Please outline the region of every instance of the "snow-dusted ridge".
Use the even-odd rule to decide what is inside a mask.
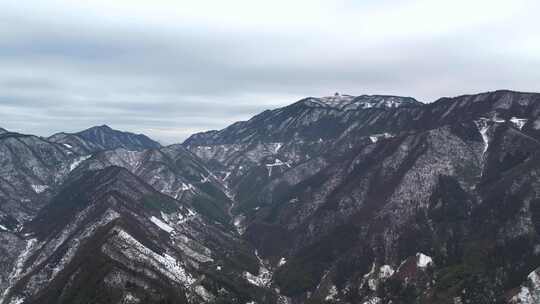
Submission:
[[[390,96],[380,95],[365,95],[357,96],[335,93],[335,96],[319,97],[310,97],[301,101],[304,105],[316,107],[323,107],[342,110],[355,110],[377,108],[384,109],[398,108],[404,106],[412,106],[423,105],[413,98],[409,97]]]
[[[134,238],[128,233],[118,228],[115,240],[116,240],[115,244],[105,244],[102,250],[112,253],[112,252],[108,247],[124,243],[124,249],[122,253],[129,261],[137,262],[149,265],[157,269],[164,274],[170,279],[186,287],[190,286],[196,281],[185,269],[181,263],[177,261],[174,257],[166,253],[159,254],[146,247]],[[115,255],[112,255],[114,259],[121,259]]]

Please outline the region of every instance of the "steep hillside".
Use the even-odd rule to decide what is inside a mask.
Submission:
[[[102,170],[90,171],[78,178],[69,180],[58,194],[23,231],[25,247],[14,264],[9,279],[10,284],[3,294],[0,303],[111,303],[198,303],[212,301],[231,303],[244,303],[253,299],[263,303],[272,295],[248,282],[242,273],[257,272],[258,262],[252,251],[241,240],[211,224],[205,216],[199,214],[190,206],[161,194],[125,169],[117,167],[108,167]]]
[[[24,221],[32,218],[35,214],[45,203],[51,187],[61,183],[66,175],[76,166],[79,156],[75,153],[62,145],[49,142],[36,136],[9,132],[0,133],[0,225],[8,230],[15,230]]]
[[[97,153],[91,158],[81,163],[74,174],[83,174],[90,170],[97,170],[112,166],[124,167],[139,177],[156,190],[173,198],[186,202],[190,202],[199,213],[204,214],[213,220],[226,225],[230,224],[230,216],[228,211],[232,203],[228,195],[227,190],[219,179],[203,165],[199,159],[180,145],[175,145],[159,149],[152,149],[141,151],[129,151],[123,148],[105,151]]]
[[[431,104],[410,103],[405,106],[390,107],[392,97],[380,107],[349,107],[353,98],[304,100],[285,108],[264,112],[249,121],[235,124],[223,130],[194,136],[186,141],[185,145],[225,178],[234,194],[237,229],[278,269],[273,279],[294,302],[383,303],[393,302],[428,303],[490,303],[511,298],[514,290],[540,264],[536,250],[540,245],[534,208],[540,196],[538,181],[540,104],[540,94],[498,91],[488,93],[441,99]]]

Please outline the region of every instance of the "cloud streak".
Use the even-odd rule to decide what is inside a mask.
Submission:
[[[2,127],[22,132],[46,135],[59,131],[76,131],[93,125],[107,123],[114,127],[147,134],[165,143],[179,142],[193,132],[221,128],[235,121],[246,119],[262,110],[288,104],[304,96],[328,95],[336,91],[352,94],[384,93],[411,96],[430,103],[437,97],[504,88],[540,92],[540,35],[537,30],[540,24],[534,14],[540,7],[535,1],[377,1],[230,1],[123,1],[75,1],[59,0],[18,2],[7,0],[0,3],[0,113]]]

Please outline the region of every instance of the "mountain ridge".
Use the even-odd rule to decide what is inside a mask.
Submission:
[[[38,204],[34,212],[14,223],[0,217],[0,289],[3,295],[0,303],[70,303],[95,299],[111,303],[172,302],[179,303],[381,304],[398,303],[448,304],[463,303],[534,303],[540,296],[540,286],[535,279],[540,270],[540,94],[500,90],[491,92],[447,98],[425,105],[413,99],[380,95],[336,95],[324,98],[304,99],[284,107],[259,113],[249,120],[193,136],[182,144],[135,149],[107,146],[74,135],[83,146],[78,150],[31,136],[0,135],[0,158],[22,182],[0,184],[13,190],[2,192],[6,200],[28,207],[17,194],[23,183]],[[19,165],[34,162],[49,181],[41,187],[25,185],[32,169]],[[15,213],[10,209],[1,209],[7,216]],[[21,161],[12,161],[18,155],[25,156]],[[0,195],[1,208],[7,205]]]
[[[18,262],[20,269],[10,278],[18,282],[9,288],[1,301],[24,299],[24,303],[70,303],[87,301],[91,297],[97,301],[113,302],[137,299],[146,303],[161,303],[165,302],[182,303],[198,303],[216,297],[239,297],[248,300],[253,296],[232,286],[226,294],[211,296],[204,276],[216,276],[221,279],[215,263],[227,270],[221,276],[227,277],[231,284],[249,285],[242,276],[242,271],[253,271],[250,263],[257,263],[255,258],[244,243],[233,235],[213,227],[207,219],[193,211],[192,207],[156,191],[141,179],[122,167],[110,166],[106,168],[87,172],[81,176],[73,176],[48,206],[21,231],[27,244],[25,253]]]
[[[509,206],[481,202],[496,199],[478,190],[494,183],[506,183],[518,177],[511,170],[521,172],[523,185],[537,185],[533,177],[536,166],[525,169],[524,161],[531,167],[537,157],[540,120],[540,94],[500,90],[479,94],[445,98],[418,107],[381,110],[368,108],[347,113],[360,113],[352,117],[329,110],[290,110],[299,104],[264,112],[245,122],[236,123],[222,130],[208,133],[206,138],[197,134],[185,142],[186,146],[217,171],[222,171],[235,194],[236,202],[233,212],[247,239],[258,247],[261,255],[272,261],[288,260],[274,276],[283,293],[299,303],[308,303],[309,294],[321,301],[328,297],[341,303],[369,303],[384,303],[401,300],[395,293],[412,292],[411,304],[420,299],[425,302],[445,303],[441,297],[446,291],[439,285],[432,286],[429,280],[437,280],[433,273],[413,279],[406,275],[397,275],[396,267],[413,256],[423,254],[434,260],[432,270],[442,271],[446,267],[470,267],[468,258],[463,256],[462,246],[473,246],[473,251],[483,250],[468,243],[467,238],[485,238],[469,231],[474,220],[494,225],[491,219],[474,207],[477,203],[490,212],[500,212]],[[489,290],[502,290],[506,287],[471,281],[475,288],[468,297],[456,293],[447,299],[479,303]],[[370,265],[391,269],[397,276],[376,275],[376,286],[357,278],[368,272]],[[459,241],[453,240],[439,227],[431,234],[416,230],[415,226],[428,227],[422,218],[439,221],[437,225],[449,225]],[[496,268],[522,279],[540,265],[533,261],[531,268]],[[539,196],[534,191],[517,194],[501,186],[498,197],[512,196],[527,201]],[[508,230],[492,227],[499,235],[485,232],[489,237],[481,242],[491,242],[502,237],[512,239]],[[524,232],[535,230],[513,218],[503,218],[507,226],[518,225]],[[475,264],[470,275],[484,277],[489,269]],[[268,136],[267,132],[281,132],[281,122],[290,119],[298,124],[288,124],[283,130],[287,135]],[[445,221],[444,212],[457,212],[457,222],[450,224]],[[534,259],[534,246],[523,251],[523,259],[530,261]],[[344,269],[342,263],[361,263],[356,271]],[[443,202],[441,208],[430,202],[439,194]],[[437,251],[430,242],[443,242],[445,247]],[[305,125],[314,125],[314,136],[306,132]],[[528,221],[536,221],[531,213],[523,211]],[[431,289],[431,296],[422,295],[421,289]],[[502,292],[491,296],[492,300],[503,298]],[[393,291],[388,290],[390,283],[401,287]],[[523,242],[534,242],[538,235],[530,231],[535,236]],[[418,242],[424,238],[433,239],[424,244]],[[395,237],[384,241],[384,233]],[[366,245],[376,251],[361,250]],[[455,210],[459,206],[464,209],[464,214]],[[468,212],[477,213],[473,221]],[[327,132],[329,128],[337,128],[336,132]],[[403,280],[416,283],[407,285]],[[345,127],[338,127],[345,121]]]

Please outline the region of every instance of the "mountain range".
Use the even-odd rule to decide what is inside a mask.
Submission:
[[[378,95],[309,97],[282,108],[266,111],[225,128],[194,134],[182,143],[164,146],[144,135],[115,130],[105,125],[74,133],[58,133],[46,138],[0,130],[0,304],[43,303],[233,303],[245,304],[356,303],[368,304],[411,303],[540,303],[540,94],[501,90],[422,103],[410,97]]]

